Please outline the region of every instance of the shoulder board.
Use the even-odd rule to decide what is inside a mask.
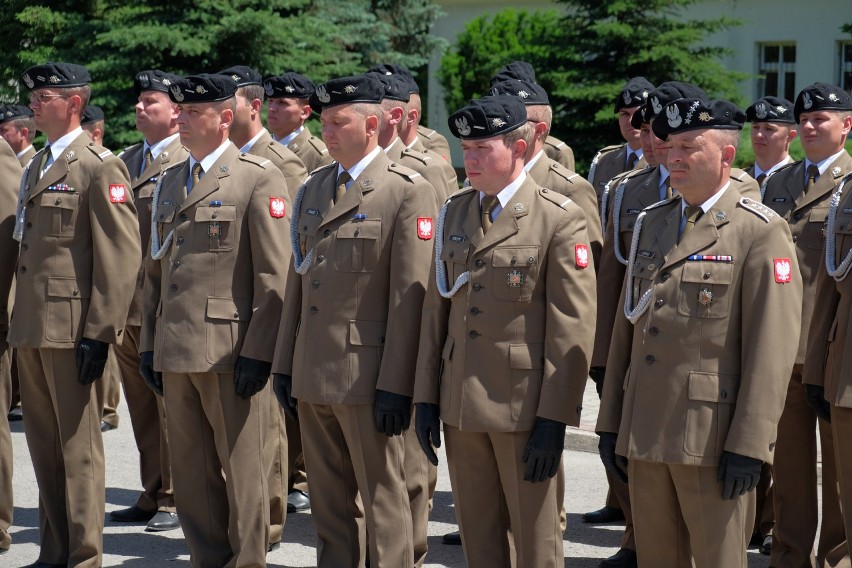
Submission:
[[[549,137],[545,139],[545,144],[556,148],[560,148],[560,149],[567,146],[563,141],[550,137]]]
[[[271,140],[268,145],[268,148],[277,156],[282,159],[286,159],[286,154],[281,150],[287,147],[274,140]],[[287,153],[290,154],[290,152]]]
[[[183,161],[174,162],[170,162],[166,163],[166,167],[161,170],[161,172],[165,172],[175,168],[183,165],[186,161],[187,160],[183,160]]]
[[[632,180],[632,179],[646,176],[654,172],[656,168],[651,166],[646,166],[645,168],[638,170],[630,170],[626,171],[614,176],[613,180],[625,181]]]
[[[417,133],[418,131],[418,135],[422,136],[428,139],[432,137],[432,136],[436,134],[436,130],[429,129],[423,126],[418,126]]]
[[[735,172],[732,168],[730,175],[731,178],[736,180],[738,181],[742,181],[747,177],[751,177],[746,171],[742,170],[739,173]]]
[[[388,170],[408,179],[409,181],[413,181],[417,178],[422,177],[419,173],[412,169],[392,161],[388,166]]]
[[[739,201],[740,205],[768,223],[773,219],[779,217],[772,209],[761,203],[743,196]]]
[[[539,195],[548,201],[553,203],[563,209],[566,209],[566,207],[569,203],[573,203],[571,199],[555,191],[552,191],[547,188],[538,188],[538,195]]]
[[[325,169],[329,168],[333,167],[332,166],[336,168],[338,164],[339,163],[335,161],[333,162],[319,167],[310,172],[309,171],[309,176],[312,176],[320,172]]]
[[[105,148],[101,146],[96,145],[93,143],[86,146],[90,151],[102,161],[109,157],[114,155],[111,150]]]
[[[676,201],[678,197],[671,197],[673,198],[665,199],[655,203],[644,208],[643,211],[648,211],[668,205]]]
[[[138,147],[142,146],[144,144],[141,142],[129,146],[124,148],[118,155],[119,158],[123,156],[126,153],[132,150],[134,150]]]
[[[403,150],[402,155],[404,157],[409,157],[415,159],[424,164],[428,164],[432,159],[432,157],[428,155],[428,151],[416,151],[407,148]]]
[[[620,144],[618,145],[613,145],[607,146],[603,148],[598,151],[598,154],[602,156],[605,154],[610,153],[619,149],[623,147],[624,145],[625,144]]]
[[[558,162],[554,161],[550,165],[549,169],[556,173],[561,177],[569,181],[573,178],[579,176],[574,171],[569,170],[564,166]]]
[[[265,158],[245,153],[240,153],[239,159],[242,161],[251,163],[265,169],[271,165],[273,165],[271,161]]]
[[[328,150],[320,140],[313,136],[308,139],[309,144],[320,154],[323,155],[328,153]]]
[[[774,171],[771,175],[775,175],[783,171],[790,169],[799,164],[803,162],[801,160],[799,161],[795,161],[780,167]]]
[[[476,190],[469,186],[458,189],[449,196],[445,202],[447,202],[451,200],[462,196],[466,194],[476,192]]]

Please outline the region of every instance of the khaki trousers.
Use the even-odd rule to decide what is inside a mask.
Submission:
[[[773,531],[773,544],[770,564],[777,568],[797,568],[821,566],[824,559],[839,547],[846,548],[846,540],[840,507],[831,426],[818,419],[813,410],[807,405],[805,388],[802,384],[801,365],[796,365],[790,380],[784,409],[779,423],[773,468],[774,487],[773,503],[775,515],[775,525]],[[816,429],[818,425],[822,456],[822,513],[820,535],[815,559],[813,549],[819,518]]]
[[[322,568],[363,568],[368,545],[371,568],[396,568],[413,566],[412,519],[404,472],[404,445],[402,436],[387,437],[376,430],[372,405],[318,405],[299,401],[299,415],[306,466],[313,490],[311,494],[311,509],[317,534],[317,567]]]
[[[181,374],[165,372],[163,376],[166,417],[169,430],[169,448],[176,505],[194,568],[237,568],[266,566],[266,557],[269,540],[269,501],[266,476],[267,470],[263,448],[262,398],[257,396],[246,400],[236,396],[233,373],[203,373]]]
[[[103,375],[99,380],[94,383],[97,399],[102,410],[101,415],[101,420],[114,427],[118,427],[119,423],[119,415],[117,410],[120,402],[121,382],[121,375],[116,357],[115,349],[115,345],[110,347],[107,361]]]
[[[428,549],[428,520],[432,507],[432,500],[437,482],[437,467],[432,465],[426,457],[419,444],[413,426],[403,433],[405,449],[404,466],[406,487],[412,515],[414,561],[414,566],[419,567],[423,565]],[[411,424],[414,424],[416,408],[412,415]]]
[[[630,460],[627,466],[639,566],[659,568],[680,568],[692,566],[696,568],[748,568],[746,552],[752,529],[755,509],[755,491],[733,500],[726,500],[721,497],[722,485],[717,479],[718,468],[714,466],[699,466]]]
[[[96,568],[101,566],[105,504],[103,444],[100,429],[101,409],[96,400],[94,384],[85,386],[78,383],[75,349],[49,349],[17,348],[22,404],[26,413],[24,428],[39,490],[39,525],[41,541],[39,562],[73,566],[80,568]]]
[[[175,511],[169,456],[164,401],[149,388],[139,373],[139,326],[126,326],[123,344],[114,346],[115,357],[118,364],[137,448],[140,456],[140,473],[143,490],[136,502],[136,506],[145,511]]]
[[[285,427],[283,411],[272,389],[272,383],[270,380],[264,389],[255,395],[260,400],[263,413],[264,435],[263,441],[265,460],[268,468],[267,473],[270,517],[269,540],[271,544],[280,542],[287,515],[287,487],[288,473],[287,469],[288,461],[288,437]]]
[[[852,435],[852,409],[831,405],[831,424],[836,462],[836,468],[844,526],[847,535],[852,534],[852,444],[849,439]],[[848,541],[826,555],[825,566],[833,568],[848,568],[852,566]],[[823,475],[827,464],[823,462]]]
[[[449,472],[466,561],[471,568],[551,568],[565,565],[556,494],[557,479],[552,478],[540,483],[532,483],[522,480],[526,465],[520,460],[530,437],[530,431],[501,433],[483,432],[465,432],[444,423],[444,430]]]
[[[285,427],[287,438],[288,478],[288,485],[287,490],[288,494],[294,490],[298,490],[308,493],[308,484],[301,438],[301,430],[298,421],[293,420],[289,416],[285,414]]]
[[[8,531],[13,520],[13,464],[14,458],[12,441],[9,423],[7,418],[12,396],[12,389],[10,367],[12,349],[6,349],[0,356],[0,407],[3,411],[0,415],[0,549],[8,549],[11,544],[11,537]]]

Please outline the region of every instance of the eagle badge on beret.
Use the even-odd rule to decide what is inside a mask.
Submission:
[[[813,102],[810,96],[806,91],[804,94],[803,92],[803,105],[805,109],[809,109],[813,106]]]
[[[655,115],[660,114],[662,111],[662,106],[660,102],[658,97],[655,96],[651,98],[651,100],[652,108]]]
[[[461,136],[466,136],[470,134],[471,130],[470,126],[467,121],[466,117],[462,117],[455,120],[455,125]]]
[[[177,102],[181,102],[184,100],[184,96],[180,89],[179,85],[173,85],[170,89],[171,92],[174,98]]]
[[[625,104],[629,104],[631,101],[631,96],[629,90],[626,89],[622,91],[622,97]]]
[[[32,89],[34,85],[34,81],[32,79],[28,74],[23,74],[23,79],[28,88]]]
[[[326,89],[325,85],[319,85],[316,90],[316,95],[319,101],[325,104],[330,102],[331,98]]]
[[[679,127],[682,123],[682,118],[680,115],[678,107],[674,104],[670,104],[666,110],[667,120],[670,127],[675,128]]]
[[[766,107],[763,103],[757,103],[755,106],[755,115],[758,119],[762,120],[766,118],[768,114]]]
[[[268,97],[273,95],[274,93],[274,89],[271,83],[267,81],[264,85],[264,90],[266,94]]]

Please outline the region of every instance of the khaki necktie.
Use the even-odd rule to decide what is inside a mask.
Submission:
[[[762,187],[763,183],[767,177],[766,173],[761,173],[757,178],[757,182],[759,187]]]
[[[200,162],[196,162],[191,169],[192,187],[187,189],[187,193],[190,193],[199,182],[201,178],[202,171],[202,167]]]
[[[346,184],[352,179],[351,176],[347,171],[343,171],[339,176],[337,182],[337,186],[334,198],[334,203],[336,203],[343,197],[346,192]]]
[[[45,145],[43,153],[40,163],[39,168],[37,171],[37,179],[41,178],[44,172],[51,155],[50,145]]]
[[[481,224],[482,222],[483,233],[487,233],[493,223],[492,218],[492,214],[494,210],[499,202],[497,196],[486,196],[481,200],[482,215]]]
[[[144,168],[147,169],[153,162],[153,156],[150,148],[149,148],[145,151],[144,160]]]
[[[674,194],[670,184],[670,178],[671,177],[667,176],[664,181],[664,183],[666,190],[666,199],[672,199]]]
[[[686,206],[684,210],[684,215],[686,220],[682,234],[679,243],[686,235],[695,225],[702,213],[701,207],[695,206]]]
[[[810,164],[807,169],[807,174],[808,178],[805,190],[806,193],[815,185],[816,181],[820,174],[818,166],[814,164]]]

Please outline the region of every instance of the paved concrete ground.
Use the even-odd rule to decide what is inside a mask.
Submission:
[[[618,525],[585,525],[580,518],[581,513],[599,508],[604,502],[607,488],[602,466],[595,452],[597,437],[587,429],[593,428],[598,401],[591,387],[587,392],[582,429],[570,431],[566,438],[567,492],[568,528],[564,536],[565,568],[592,568],[617,550],[622,528]],[[106,521],[104,540],[104,565],[143,568],[169,566],[189,566],[187,548],[180,530],[163,533],[145,533],[142,525],[127,525]],[[35,562],[38,554],[38,536],[37,489],[21,423],[12,423],[15,452],[15,522],[11,532],[14,540],[10,552],[0,557],[0,567],[13,568]],[[120,428],[104,434],[107,462],[106,512],[132,505],[138,493],[138,459],[126,407],[122,400]],[[441,451],[439,478],[429,530],[429,550],[426,567],[466,567],[461,547],[442,545],[440,536],[456,529],[445,457]],[[282,547],[267,557],[271,567],[315,567],[314,532],[309,512],[289,515],[283,537]],[[749,568],[765,568],[768,564],[768,557],[749,551]]]

